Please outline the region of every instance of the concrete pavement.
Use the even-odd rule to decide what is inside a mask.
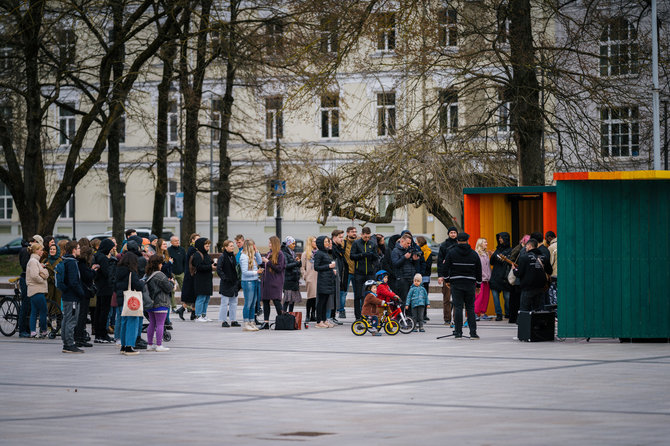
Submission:
[[[516,327],[503,322],[479,322],[480,341],[435,338],[452,330],[438,323],[442,311],[434,309],[426,333],[355,337],[348,326],[287,332],[274,331],[246,332],[212,323],[181,322],[175,315],[169,353],[146,352],[134,357],[121,356],[114,345],[95,345],[82,355],[62,354],[59,341],[0,338],[0,444],[197,444],[275,444],[289,442],[308,442],[312,444],[419,444],[500,445],[512,444],[667,445],[670,432],[670,347],[666,344],[623,344],[611,339],[576,340],[548,343],[524,343],[513,341]],[[218,308],[210,307],[209,318],[216,319]]]

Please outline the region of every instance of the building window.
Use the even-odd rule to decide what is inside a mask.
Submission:
[[[176,195],[178,191],[177,185],[178,185],[177,181],[172,180],[168,180],[168,186],[166,199],[164,209],[164,218],[177,218],[176,205]]]
[[[227,25],[223,24],[218,26],[217,26],[211,31],[210,38],[210,45],[213,56],[221,56],[226,57],[228,52],[227,45],[228,40],[227,37]]]
[[[511,103],[509,99],[509,94],[507,90],[503,88],[499,88],[497,94],[498,94],[497,101],[498,99],[497,117],[498,133],[506,133],[510,131],[510,117]]]
[[[269,98],[266,98],[266,140],[273,140],[277,138],[283,138],[283,117],[282,115],[283,101],[281,97],[273,97]]]
[[[266,24],[266,51],[268,55],[272,56],[276,56],[280,54],[282,50],[283,46],[283,39],[284,25],[280,21],[276,20],[272,20]]]
[[[601,154],[605,157],[614,157],[635,156],[639,156],[639,107],[634,106],[630,107],[601,107]]]
[[[9,220],[12,218],[13,208],[13,199],[11,194],[9,190],[4,183],[0,183],[0,220]]]
[[[338,21],[336,17],[327,17],[320,20],[320,50],[324,53],[337,53],[338,49]]]
[[[71,65],[75,62],[76,40],[75,34],[73,30],[58,30],[56,33],[56,38],[58,50],[59,62],[61,66],[67,66]]]
[[[439,116],[439,123],[441,132],[445,135],[450,134],[454,134],[458,128],[458,93],[453,89],[449,89],[440,91],[439,96],[440,105]]]
[[[392,93],[381,93],[377,94],[377,114],[378,136],[390,136],[395,134],[396,130],[396,102],[395,93],[391,92]]]
[[[60,218],[65,219],[69,219],[73,218],[75,211],[74,204],[74,200],[71,196],[70,198],[61,212],[60,217]]]
[[[634,25],[626,19],[620,18],[616,18],[605,24],[602,31],[600,39],[600,76],[612,76],[632,74],[638,74],[638,46],[635,41],[637,38],[637,31]]]
[[[333,94],[331,95],[325,95],[321,97],[321,136],[324,138],[335,138],[339,137],[339,98],[337,94]]]
[[[219,142],[221,135],[221,128],[222,124],[221,119],[222,113],[223,101],[219,99],[213,99],[211,103],[211,111],[210,115],[211,119],[210,123],[211,129],[211,143],[213,144]]]
[[[74,139],[76,127],[76,118],[73,110],[75,106],[74,103],[66,103],[59,107],[59,124],[60,134],[59,141],[60,145],[65,145],[70,144],[73,139]]]
[[[439,45],[443,47],[451,46],[449,47],[457,46],[457,13],[456,9],[450,8],[443,8],[438,11],[438,35]]]
[[[503,44],[509,44],[509,39],[510,27],[511,21],[509,13],[509,6],[506,2],[502,2],[499,6],[497,12],[497,29],[498,27],[497,39],[498,43]]]
[[[168,114],[167,118],[168,124],[168,142],[173,143],[178,142],[179,138],[179,112],[177,102],[176,100],[170,100],[168,106]]]
[[[396,20],[395,13],[379,13],[377,19],[377,49],[381,51],[394,51],[396,44]]]

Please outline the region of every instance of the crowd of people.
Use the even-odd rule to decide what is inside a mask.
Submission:
[[[114,238],[100,240],[56,241],[51,237],[34,236],[20,254],[22,303],[19,318],[20,337],[47,337],[47,315],[53,316],[53,334],[60,332],[64,353],[81,353],[93,343],[116,343],[124,355],[137,355],[139,349],[161,352],[170,351],[163,343],[164,330],[171,330],[170,313],[201,323],[209,322],[208,305],[213,292],[214,275],[218,275],[221,300],[218,319],[222,328],[238,327],[248,332],[270,329],[272,307],[277,315],[293,311],[295,305],[302,302],[301,280],[305,290],[306,322],[315,322],[315,328],[334,328],[347,318],[346,299],[349,287],[353,288],[353,319],[368,317],[375,323],[381,306],[394,302],[414,318],[417,331],[423,332],[430,302],[428,295],[434,258],[426,239],[406,231],[387,239],[364,226],[359,237],[356,226],[344,230],[335,229],[330,236],[308,237],[301,253],[296,253],[296,240],[289,235],[282,241],[274,235],[268,239],[269,251],[263,256],[252,239],[239,235],[222,243],[222,253],[217,257],[210,253],[212,241],[192,233],[186,250],[175,235],[169,241],[153,236],[141,238],[130,228],[120,246]],[[444,323],[453,327],[455,338],[463,337],[463,328],[468,326],[471,339],[478,339],[476,322],[487,317],[489,299],[492,294],[497,321],[515,322],[518,311],[535,311],[556,301],[557,265],[556,236],[553,232],[528,234],[513,248],[507,231],[496,234],[496,251],[490,252],[487,239],[479,238],[472,250],[468,234],[451,227],[437,254],[437,274],[442,293]],[[238,295],[243,298],[242,323],[237,320]],[[140,313],[132,298],[141,294]],[[180,305],[176,307],[175,290],[180,290]],[[91,336],[86,329],[87,323],[91,323]],[[146,342],[141,336],[146,329]]]

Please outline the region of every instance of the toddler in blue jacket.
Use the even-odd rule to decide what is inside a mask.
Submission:
[[[415,321],[419,332],[425,332],[423,326],[425,309],[430,307],[427,290],[422,285],[422,275],[417,273],[414,277],[412,285],[407,295],[405,305],[406,305],[405,309],[407,310],[411,309],[413,318]],[[416,327],[413,331],[417,331]]]

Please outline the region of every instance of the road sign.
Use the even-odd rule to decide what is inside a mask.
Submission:
[[[177,192],[175,195],[175,211],[179,219],[183,218],[183,211],[184,207],[183,205],[184,193],[182,192]]]
[[[287,194],[286,186],[286,181],[284,180],[273,180],[272,183],[272,192],[273,196],[277,197],[281,197]]]

